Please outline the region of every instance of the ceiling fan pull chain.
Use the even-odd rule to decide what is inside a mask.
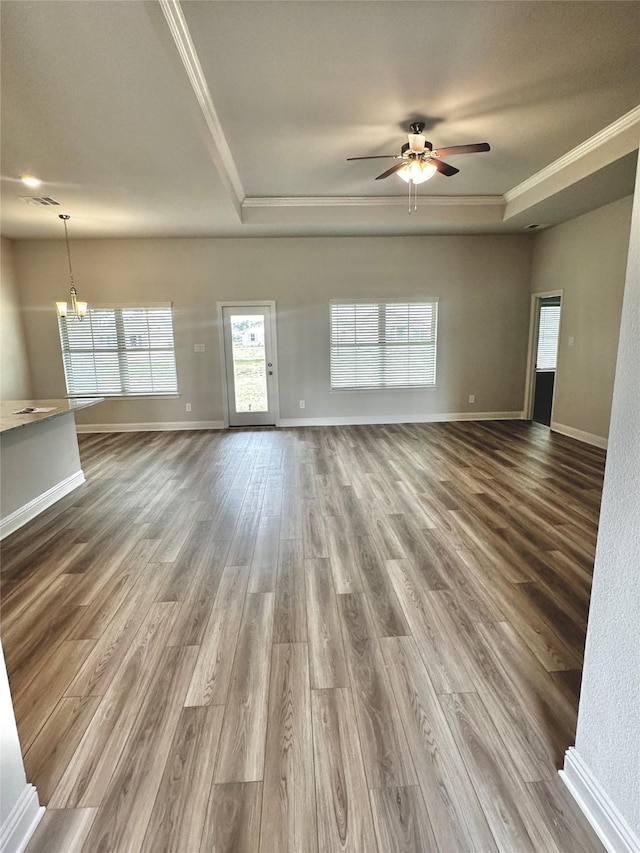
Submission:
[[[408,212],[410,216],[412,212],[411,205],[411,193],[412,183],[410,180],[408,183],[408,193],[409,203]]]

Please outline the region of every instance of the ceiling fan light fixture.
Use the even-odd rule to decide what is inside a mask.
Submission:
[[[413,160],[397,172],[398,176],[407,183],[421,184],[431,178],[437,170],[436,166],[428,161]]]

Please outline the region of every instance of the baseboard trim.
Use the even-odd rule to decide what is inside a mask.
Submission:
[[[82,469],[60,482],[26,504],[16,510],[0,521],[0,540],[19,529],[38,515],[85,482],[84,473]]]
[[[0,853],[23,853],[36,828],[45,812],[45,808],[40,806],[36,788],[32,784],[27,784],[7,818],[6,822],[0,829]]]
[[[640,841],[604,791],[573,746],[565,754],[564,769],[558,772],[562,780],[609,853],[640,853]]]
[[[400,424],[409,423],[422,423],[456,421],[501,420],[514,420],[523,419],[523,411],[516,412],[496,412],[474,413],[470,412],[456,413],[419,414],[397,415],[373,415],[333,417],[301,418],[282,418],[278,425],[283,427],[350,425]]]
[[[395,424],[457,421],[502,420],[519,420],[525,418],[522,411],[515,412],[491,412],[475,413],[471,412],[453,413],[393,415],[378,415],[302,418],[281,418],[276,426],[285,428],[311,426]],[[130,432],[201,430],[220,430],[225,429],[224,421],[200,421],[182,422],[154,422],[99,424],[76,424],[77,433],[107,433]]]
[[[602,449],[606,449],[608,442],[606,438],[599,436],[553,421],[550,424],[550,430]]]
[[[154,422],[99,424],[76,424],[77,433],[106,433],[129,432],[166,431],[219,430],[225,428],[224,421],[195,421],[189,422],[182,421],[178,422]]]

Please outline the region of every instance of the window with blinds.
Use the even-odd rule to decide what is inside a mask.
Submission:
[[[330,303],[330,362],[331,390],[359,390],[366,389],[435,386],[436,377],[437,300],[414,302],[378,301],[345,302],[336,300]]]
[[[538,340],[536,362],[536,371],[556,371],[556,366],[561,309],[560,304],[545,304],[543,300],[540,309]]]
[[[72,396],[112,396],[170,394],[177,393],[177,381],[171,303],[143,307],[134,306],[112,307],[90,307],[85,318],[81,322],[72,316],[58,318],[62,353],[68,394]]]

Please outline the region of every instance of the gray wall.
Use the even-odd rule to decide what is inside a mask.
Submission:
[[[608,434],[630,228],[632,201],[630,196],[536,235],[533,255],[532,292],[547,291],[563,288],[562,318],[554,401],[553,426],[565,427],[605,439]],[[573,346],[567,345],[570,336],[576,341]]]
[[[79,423],[130,423],[222,420],[223,416],[216,307],[217,300],[275,299],[277,304],[281,418],[392,416],[414,417],[463,412],[521,412],[523,404],[529,305],[531,239],[526,236],[436,236],[400,238],[170,239],[115,241],[76,241],[72,247],[75,278],[80,297],[92,303],[174,301],[180,400],[113,400],[80,414]],[[438,388],[415,391],[329,393],[328,300],[333,297],[427,296],[440,297]],[[56,241],[18,241],[17,261],[26,314],[25,322],[35,392],[38,397],[58,397],[66,393],[53,302],[66,294],[64,244]],[[205,354],[193,353],[194,342],[206,344]],[[193,411],[187,416],[184,402],[191,402]],[[468,404],[468,394],[475,394],[476,404]],[[298,400],[306,400],[306,410],[300,411]]]
[[[640,169],[637,180],[612,411],[610,437],[601,511],[575,748],[593,775],[636,835],[640,838],[640,646],[638,630],[640,605],[640,345]]]
[[[0,829],[8,832],[8,819],[19,800],[24,794],[27,783],[10,692],[8,679],[2,646],[0,645],[0,795]]]
[[[14,261],[14,243],[2,237],[0,260],[0,400],[27,399],[31,396],[31,382],[26,350],[22,317]]]

